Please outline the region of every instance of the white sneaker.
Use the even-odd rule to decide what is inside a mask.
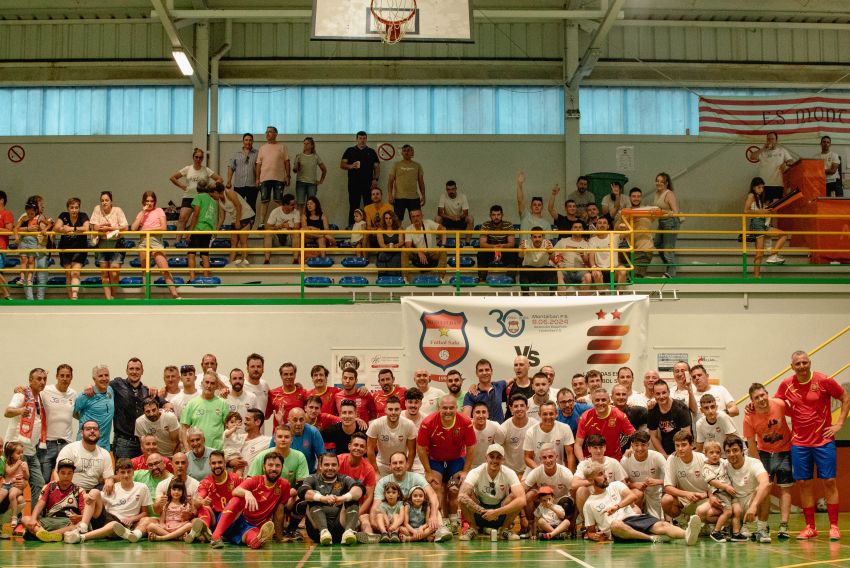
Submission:
[[[136,542],[130,539],[135,536],[129,529],[122,524],[116,522],[113,527],[113,531],[115,535],[123,539],[132,542]]]
[[[243,259],[241,265],[244,268],[250,267],[250,262],[245,259]]]
[[[434,542],[440,543],[441,542],[445,542],[451,540],[454,534],[445,527],[441,526],[436,531],[434,535]]]
[[[328,546],[332,544],[332,535],[328,529],[323,529],[320,534],[319,542],[323,546]]]
[[[76,530],[64,533],[63,537],[65,543],[72,544],[80,543],[82,541],[82,537],[80,533]]]
[[[770,256],[765,260],[766,265],[767,264],[784,264],[786,261],[786,259],[777,254],[774,254]]]
[[[357,537],[354,531],[350,529],[348,529],[343,532],[341,539],[341,543],[344,545],[354,545],[357,541]]]
[[[203,522],[200,518],[195,518],[192,522],[191,529],[183,538],[184,542],[188,544],[194,543],[195,538],[203,531],[202,527],[205,526]]]
[[[702,526],[702,522],[697,515],[692,515],[689,520],[687,526],[685,533],[685,540],[687,545],[691,546],[697,543]]]
[[[651,538],[651,542],[654,543],[662,543],[669,542],[671,538],[666,535],[652,535]]]

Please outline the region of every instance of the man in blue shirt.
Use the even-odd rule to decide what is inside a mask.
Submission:
[[[505,419],[503,404],[506,400],[507,383],[503,380],[492,381],[492,366],[489,361],[482,359],[476,363],[476,375],[478,379],[477,385],[472,385],[468,393],[464,396],[462,413],[470,418],[473,405],[480,402],[486,404],[488,408],[490,419],[501,424]]]
[[[572,390],[565,387],[558,391],[557,396],[558,414],[556,420],[568,425],[575,436],[579,419],[583,413],[592,408],[592,405],[580,402],[576,402],[576,398]]]
[[[316,471],[317,457],[326,452],[323,439],[319,430],[315,427],[306,423],[306,415],[303,409],[299,408],[294,408],[289,412],[288,421],[292,431],[292,441],[291,448],[300,451],[305,456],[310,474],[314,474]],[[270,447],[274,446],[273,439]]]
[[[107,366],[99,365],[93,368],[92,375],[94,382],[93,396],[79,396],[75,399],[74,408],[74,417],[79,420],[80,429],[77,435],[77,440],[81,440],[82,426],[86,421],[92,420],[98,424],[100,436],[97,442],[98,446],[108,451],[110,450],[110,439],[115,409],[115,399],[113,389],[109,386],[110,380],[110,372]]]

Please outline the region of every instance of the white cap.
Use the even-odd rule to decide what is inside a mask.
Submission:
[[[488,455],[494,452],[499,453],[503,458],[505,455],[505,451],[502,445],[498,444],[499,443],[495,443],[488,446],[486,454]]]

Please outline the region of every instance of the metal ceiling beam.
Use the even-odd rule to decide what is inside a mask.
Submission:
[[[184,19],[209,20],[225,20],[229,19],[235,21],[258,20],[309,20],[312,16],[312,9],[263,9],[245,10],[211,9],[209,10],[174,10],[170,12],[171,17],[177,20]],[[519,9],[503,10],[485,10],[475,9],[474,14],[475,18],[494,20],[517,21],[535,21],[589,19],[599,19],[605,16],[607,12],[596,10],[523,10]],[[158,17],[155,9],[151,13],[151,17]],[[617,16],[622,18],[623,14]]]
[[[786,22],[740,21],[706,20],[688,20],[624,19],[616,22],[614,25],[626,27],[678,27],[701,28],[732,29],[775,29],[826,30],[850,31],[850,23]]]
[[[183,43],[167,9],[161,0],[151,0],[152,5],[159,15],[158,17],[174,49],[183,51],[188,55],[190,59],[194,59],[191,52]],[[195,71],[191,76],[192,82],[196,88],[204,88],[204,82],[202,81],[197,68],[197,60],[194,65]]]
[[[589,75],[599,58],[600,51],[611,29],[621,13],[621,10],[626,0],[613,0],[608,7],[608,10],[599,26],[594,33],[581,59],[577,68],[568,79],[567,86],[572,87],[580,83],[581,79]]]

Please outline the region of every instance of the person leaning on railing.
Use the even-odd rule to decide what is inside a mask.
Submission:
[[[129,227],[125,214],[121,208],[113,205],[111,191],[102,191],[100,195],[100,205],[95,208],[90,217],[90,229],[99,233],[91,238],[92,247],[103,249],[116,249],[119,242],[119,232],[125,230]],[[113,299],[113,287],[118,285],[120,276],[118,271],[122,262],[122,253],[117,250],[105,250],[94,255],[101,270],[102,285],[106,300]]]
[[[54,232],[60,235],[58,249],[85,249],[89,247],[85,233],[89,227],[89,218],[87,214],[81,211],[81,200],[76,197],[70,197],[66,203],[67,211],[60,214],[54,227]],[[59,252],[60,263],[66,270],[66,283],[70,285],[68,292],[68,298],[75,301],[78,297],[80,278],[80,270],[86,261],[87,253],[83,252]]]
[[[652,261],[654,244],[654,235],[648,231],[652,228],[652,216],[631,216],[630,221],[634,232],[633,253],[634,277],[644,278]],[[630,208],[641,208],[642,200],[642,190],[634,186],[629,192]],[[619,211],[613,226],[618,230],[627,230],[628,228],[622,219],[622,215]]]
[[[167,260],[164,254],[164,246],[162,242],[160,233],[167,230],[166,216],[162,208],[157,207],[157,195],[152,191],[145,191],[142,196],[142,209],[136,216],[130,227],[131,231],[150,231],[159,233],[150,236],[147,241],[142,237],[139,244],[139,257],[141,266],[144,271],[149,265],[146,247],[149,242],[150,254],[156,265],[162,272],[165,281],[168,285],[171,296],[175,299],[180,299],[168,268]]]

